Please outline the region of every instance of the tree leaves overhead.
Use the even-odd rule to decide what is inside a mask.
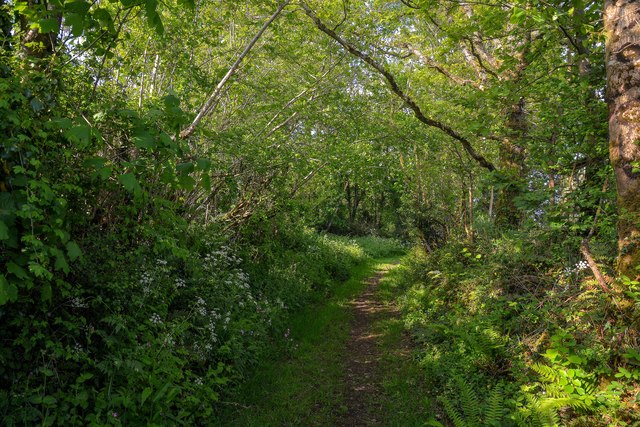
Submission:
[[[438,343],[457,342],[460,354],[482,353],[470,367],[529,385],[528,358],[537,359],[551,332],[522,348],[510,347],[519,358],[487,362],[497,347],[482,338],[485,323],[524,318],[522,303],[541,332],[551,324],[535,318],[539,301],[555,301],[556,328],[590,316],[599,321],[598,338],[634,318],[638,281],[614,282],[612,265],[616,255],[616,192],[609,160],[603,29],[599,2],[526,0],[469,2],[429,0],[324,1],[52,0],[0,4],[0,265],[0,334],[8,345],[0,348],[0,413],[12,417],[5,424],[105,424],[207,424],[223,411],[218,405],[257,364],[258,347],[283,333],[288,307],[298,307],[324,293],[329,281],[344,274],[346,256],[335,243],[328,244],[316,233],[369,234],[395,237],[425,253],[430,269],[417,268],[416,319],[447,321],[457,340],[437,332]],[[569,354],[566,364],[601,366],[622,364],[618,347],[597,365],[593,353]],[[477,328],[457,322],[459,312],[484,313],[478,302],[498,308]],[[508,402],[496,391],[495,402],[532,407],[539,384]],[[425,312],[427,289],[442,297],[432,307],[452,307],[446,314]],[[631,347],[636,336],[626,332],[607,341]],[[578,315],[566,308],[602,297],[603,305],[581,305]],[[635,177],[638,162],[630,161],[620,176]],[[628,320],[608,321],[616,309]],[[555,391],[576,394],[573,384]],[[599,384],[611,384],[603,368]],[[503,389],[517,394],[521,383]]]

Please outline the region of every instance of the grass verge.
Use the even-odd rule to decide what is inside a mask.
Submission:
[[[349,280],[332,288],[329,299],[306,308],[293,316],[290,322],[290,337],[281,338],[288,341],[289,351],[274,354],[257,367],[254,375],[240,389],[233,402],[226,403],[230,409],[223,414],[221,425],[256,426],[333,425],[340,414],[346,410],[343,401],[343,379],[345,368],[344,351],[349,335],[351,314],[348,302],[363,290],[365,279],[396,259],[388,258],[367,261],[353,268]]]
[[[379,367],[382,384],[382,393],[380,397],[385,416],[382,425],[403,427],[418,426],[424,426],[427,421],[432,419],[432,406],[427,396],[426,383],[423,379],[424,373],[414,358],[410,340],[400,316],[385,317],[373,325],[374,333],[380,336],[378,343],[380,347],[380,356]],[[400,288],[401,279],[405,273],[404,266],[399,266],[392,269],[382,278],[377,291],[377,296],[383,303],[393,306],[396,299],[403,292]]]

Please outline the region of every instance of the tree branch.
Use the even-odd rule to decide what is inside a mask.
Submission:
[[[408,49],[412,53],[418,57],[425,65],[436,70],[438,72],[454,82],[455,83],[462,86],[471,86],[477,89],[482,91],[483,89],[482,85],[478,83],[468,79],[464,79],[460,77],[453,74],[447,70],[441,65],[437,63],[432,59],[428,57],[422,52],[416,48],[408,44],[405,44],[404,47]]]
[[[580,246],[580,251],[585,259],[598,283],[603,292],[608,293],[610,291],[605,278],[601,272],[591,253],[589,244],[591,239],[595,233],[599,216],[602,210],[602,206],[606,192],[608,188],[608,176],[604,182],[602,189],[602,195],[599,201],[592,225],[587,236],[582,239]]]
[[[387,81],[392,91],[413,111],[416,118],[425,125],[438,129],[460,142],[469,155],[483,167],[491,171],[495,170],[495,166],[475,150],[469,140],[464,137],[447,125],[441,122],[426,116],[415,101],[400,88],[394,77],[383,65],[372,58],[366,53],[361,51],[353,45],[345,40],[332,30],[326,26],[304,1],[300,1],[300,5],[318,29],[332,38],[351,54],[359,58],[379,72]]]
[[[258,32],[248,44],[222,79],[202,107],[191,124],[179,134],[180,139],[184,139],[188,137],[194,132],[196,127],[205,116],[211,112],[211,107],[216,104],[223,88],[229,79],[233,76],[245,57],[246,57],[268,27],[278,16],[291,0],[285,0],[263,25]]]

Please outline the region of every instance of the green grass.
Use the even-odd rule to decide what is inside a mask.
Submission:
[[[289,355],[274,355],[258,367],[254,375],[243,385],[224,417],[220,425],[253,426],[333,425],[338,414],[345,410],[343,403],[343,378],[345,367],[343,352],[349,335],[351,314],[347,303],[363,289],[365,279],[375,273],[385,261],[369,260],[351,270],[351,279],[332,288],[331,296],[328,300],[302,310],[293,317],[290,323],[291,337],[296,347],[292,348]]]
[[[381,283],[378,296],[389,304],[398,295],[398,275],[402,274],[402,268],[393,268],[400,257],[369,260],[351,270],[350,280],[332,287],[331,295],[327,300],[302,310],[293,317],[290,323],[292,349],[273,355],[257,367],[255,374],[245,383],[227,404],[228,409],[221,417],[220,425],[249,426],[292,426],[335,425],[347,409],[344,402],[344,378],[347,361],[345,357],[345,346],[349,337],[351,313],[348,302],[361,292],[365,286],[364,280],[380,270],[390,270]],[[425,401],[421,378],[423,374],[411,356],[402,322],[399,318],[386,318],[373,325],[375,330],[382,334],[379,344],[381,348],[380,373],[383,380],[383,395],[374,397],[376,406],[383,405],[382,426],[412,426],[423,425],[429,418],[430,406]]]
[[[424,426],[425,422],[433,418],[432,406],[427,397],[428,395],[423,377],[425,373],[414,360],[410,342],[404,326],[400,317],[391,317],[379,321],[374,324],[374,330],[382,336],[379,342],[381,358],[380,362],[383,390],[383,394],[380,398],[384,409],[385,418],[382,425],[403,427],[416,426]],[[399,288],[400,279],[405,272],[405,268],[400,266],[391,270],[384,276],[379,285],[377,294],[380,300],[391,305],[401,292]]]

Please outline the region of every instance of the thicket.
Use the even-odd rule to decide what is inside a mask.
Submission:
[[[422,368],[440,416],[430,421],[431,425],[479,426],[631,426],[639,422],[640,356],[637,346],[640,304],[637,281],[622,279],[611,283],[611,292],[604,294],[584,261],[568,255],[566,242],[561,241],[542,227],[533,227],[523,232],[480,232],[474,244],[462,239],[450,242],[430,254],[416,249],[404,263],[405,281],[400,301],[406,325],[416,341],[416,359]],[[616,248],[604,244],[600,256],[613,255]]]
[[[83,425],[92,424],[154,425],[206,423],[214,419],[221,398],[241,382],[267,349],[283,345],[287,335],[287,317],[296,309],[323,296],[331,284],[349,278],[349,268],[365,259],[366,255],[358,245],[348,240],[319,235],[311,231],[280,231],[278,238],[258,225],[247,229],[248,237],[230,238],[214,225],[207,227],[192,225],[172,232],[157,230],[134,245],[118,234],[89,233],[76,240],[83,253],[65,278],[58,277],[50,295],[26,295],[22,288],[20,298],[2,309],[2,334],[0,412],[4,424]],[[162,241],[173,240],[171,249],[162,248]]]

